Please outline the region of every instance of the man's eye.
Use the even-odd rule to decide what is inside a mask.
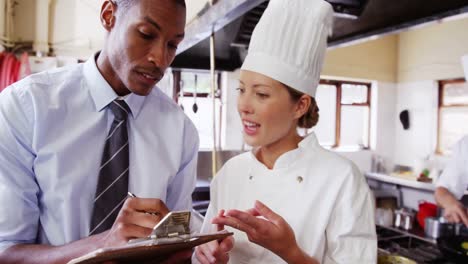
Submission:
[[[239,88],[241,87],[235,89],[240,93],[244,93],[245,89],[244,91],[244,88]]]
[[[179,45],[169,43],[168,45],[170,49],[177,50],[178,46]]]
[[[268,94],[261,93],[257,93],[257,96],[263,99],[268,97]]]
[[[140,34],[142,38],[147,39],[151,39],[154,37],[152,35],[145,33],[141,31],[139,31]]]

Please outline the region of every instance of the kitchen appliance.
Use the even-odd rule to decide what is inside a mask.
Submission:
[[[437,239],[437,244],[439,249],[445,257],[453,261],[458,264],[464,264],[468,263],[468,236],[453,236],[451,237],[441,237]]]
[[[378,252],[379,256],[391,255],[404,257],[419,264],[455,264],[457,263],[449,259],[442,254],[434,240],[422,238],[412,233],[403,230],[390,227],[385,227],[377,225],[376,229],[378,241]]]
[[[376,207],[375,216],[375,220],[376,224],[384,226],[392,226],[393,222],[393,212],[391,209],[377,208]]]
[[[401,229],[409,230],[413,228],[414,217],[414,213],[411,209],[401,208],[403,209],[396,210],[395,213],[395,219],[394,226],[398,228],[403,228]]]
[[[419,201],[417,217],[418,224],[424,229],[425,225],[425,219],[428,217],[435,217],[437,214],[437,205],[429,202],[422,200],[420,201]]]
[[[464,224],[460,223],[449,223],[446,219],[442,217],[438,218],[432,217],[427,217],[425,220],[425,229],[424,229],[426,237],[428,237],[436,239],[440,237],[466,236],[468,236],[468,228]]]
[[[451,223],[446,222],[444,218],[428,217],[425,220],[425,226],[424,230],[426,236],[432,238],[447,237],[455,235],[455,225]]]

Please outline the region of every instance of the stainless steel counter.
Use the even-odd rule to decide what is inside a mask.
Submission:
[[[404,186],[412,188],[417,189],[428,191],[434,191],[436,187],[435,184],[431,183],[419,182],[414,180],[410,180],[397,177],[384,174],[368,172],[369,173],[365,173],[365,176],[369,179],[371,179],[379,181],[397,185]]]
[[[433,183],[420,182],[415,180],[410,180],[406,179],[379,173],[367,172],[365,174],[366,178],[382,182],[411,188],[421,190],[428,192],[434,192],[437,186]],[[468,190],[463,194],[468,195]]]

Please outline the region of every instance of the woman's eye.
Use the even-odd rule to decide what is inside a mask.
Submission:
[[[244,88],[239,88],[241,87],[235,89],[240,93],[244,93]]]
[[[256,93],[258,97],[263,98],[261,99],[268,98],[268,94],[260,93]]]

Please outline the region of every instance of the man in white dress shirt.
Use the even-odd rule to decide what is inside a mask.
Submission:
[[[101,8],[100,21],[106,32],[106,40],[101,52],[94,55],[85,63],[33,75],[6,88],[0,96],[0,263],[63,263],[99,248],[125,244],[130,239],[148,236],[157,222],[171,210],[190,210],[191,196],[195,184],[198,147],[198,134],[193,124],[175,103],[158,89],[153,89],[175,57],[177,47],[184,37],[186,8],[184,0],[105,0]],[[192,252],[184,252],[174,258],[188,258]],[[128,190],[140,198],[126,198]],[[144,214],[149,211],[157,214]]]

